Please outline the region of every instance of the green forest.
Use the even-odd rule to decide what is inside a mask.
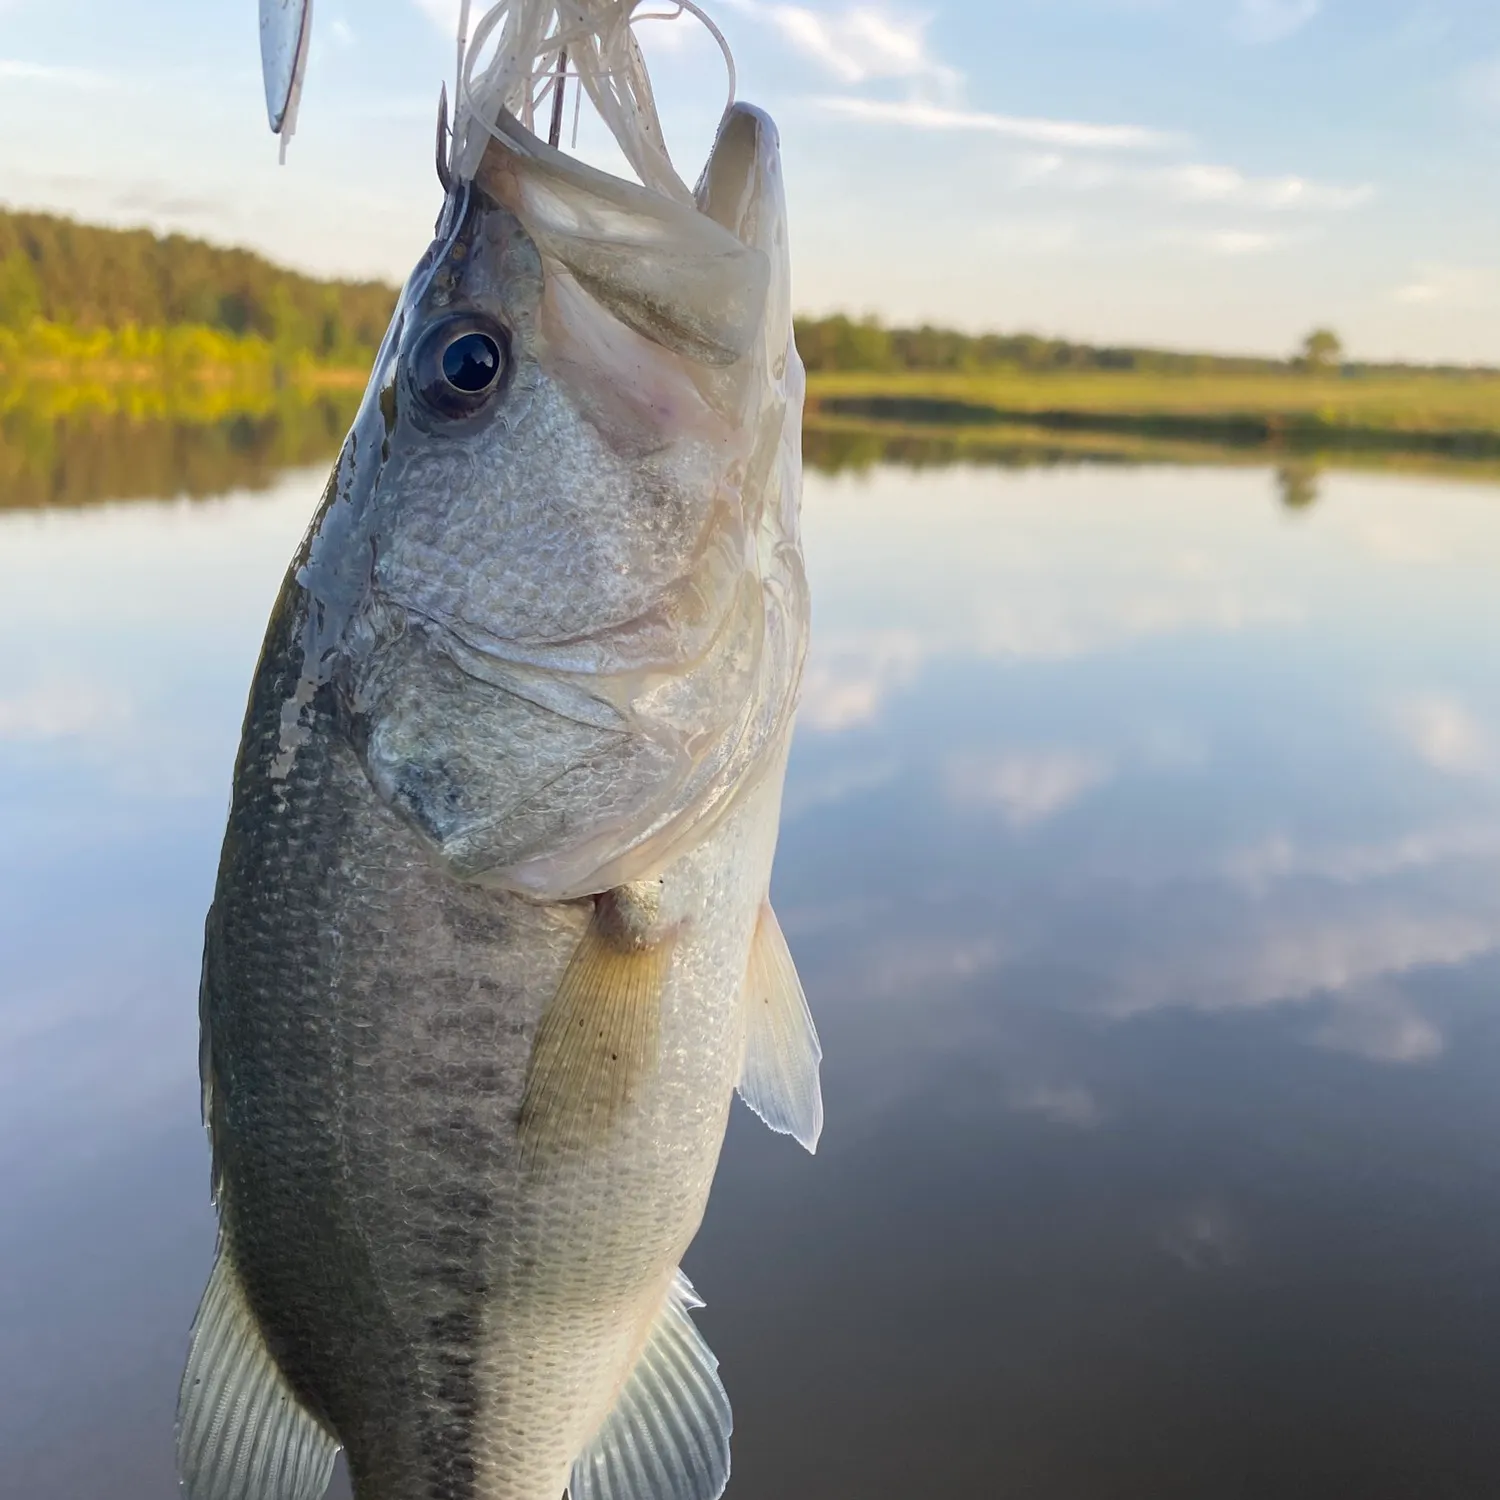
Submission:
[[[252,251],[220,247],[181,235],[159,236],[146,229],[123,230],[85,225],[57,215],[0,210],[0,328],[19,333],[38,321],[79,332],[196,327],[238,339],[251,338],[334,365],[368,364],[379,345],[396,299],[396,289],[378,282],[323,281],[282,268]]]
[[[27,349],[15,337],[39,321],[58,331],[92,335],[191,328],[231,340],[249,340],[285,355],[299,354],[331,367],[368,367],[394,308],[396,288],[377,281],[322,280],[284,268],[249,250],[223,247],[184,235],[86,225],[58,215],[0,209],[0,334],[9,333],[0,358],[26,359]],[[1072,342],[1029,333],[967,333],[930,326],[903,328],[841,315],[796,319],[797,345],[810,374],[929,372],[954,376],[1019,371],[1039,376],[1089,372],[1167,376],[1216,377],[1336,371],[1345,377],[1393,374],[1474,375],[1475,371],[1347,361],[1334,334],[1319,329],[1285,358],[1209,354]],[[55,333],[47,351],[62,347]]]
[[[887,327],[872,317],[857,319],[840,314],[820,318],[800,317],[795,321],[797,347],[810,374],[860,372],[881,373],[918,372],[977,374],[1000,371],[1050,375],[1096,371],[1162,376],[1210,377],[1338,372],[1346,377],[1418,373],[1449,376],[1498,373],[1469,367],[1425,366],[1347,360],[1337,335],[1328,329],[1315,329],[1286,358],[1182,352],[1135,346],[1099,346],[1021,333],[966,333],[925,325],[915,328]]]
[[[967,333],[935,327],[886,327],[874,319],[836,315],[796,319],[796,341],[809,373],[807,427],[875,423],[888,437],[894,426],[930,430],[1028,429],[1034,442],[1117,440],[1445,455],[1492,462],[1500,455],[1500,370],[1368,363],[1350,359],[1332,329],[1315,329],[1283,357],[1238,356],[1071,342],[1027,333]],[[23,410],[39,420],[73,420],[83,415],[203,426],[247,417],[264,422],[291,402],[362,387],[394,305],[396,290],[379,282],[322,280],[277,266],[261,255],[187,237],[84,225],[56,215],[0,210],[0,415]]]

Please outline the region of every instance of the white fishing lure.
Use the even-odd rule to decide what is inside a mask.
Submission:
[[[668,156],[646,67],[632,28],[645,20],[670,21],[690,14],[708,30],[722,51],[728,78],[726,110],[734,103],[736,82],[733,58],[719,27],[691,0],[670,0],[671,10],[650,9],[653,0],[497,0],[480,8],[471,28],[471,0],[459,0],[452,156],[443,166],[467,176],[459,157],[467,134],[470,156],[482,150],[498,109],[504,109],[532,131],[543,108],[552,111],[554,144],[565,79],[576,79],[575,110],[585,94],[614,136],[639,179],[647,187],[686,204],[692,195]],[[311,36],[312,0],[260,0],[260,40],[268,123],[280,140],[280,160],[295,131]],[[447,136],[447,118],[442,119],[440,139]]]
[[[505,134],[495,120],[502,109],[535,134],[544,109],[559,117],[557,90],[571,77],[604,121],[642,185],[682,204],[692,203],[692,192],[672,163],[665,144],[647,68],[633,28],[644,21],[668,21],[691,15],[707,29],[722,52],[728,78],[726,113],[735,100],[736,76],[728,43],[715,23],[691,0],[669,0],[670,10],[657,9],[652,0],[497,0],[483,9],[470,32],[468,0],[462,0],[459,24],[453,170],[461,177],[469,176],[490,135]]]
[[[266,105],[270,129],[280,137],[280,158],[284,162],[287,143],[294,133],[307,59],[312,19],[312,0],[260,0],[260,40]]]

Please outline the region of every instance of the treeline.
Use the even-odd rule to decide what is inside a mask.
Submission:
[[[289,466],[327,462],[337,451],[354,413],[357,391],[286,400],[259,410],[197,420],[198,413],[143,414],[85,408],[58,416],[22,409],[0,410],[0,511],[135,499],[207,498],[238,489],[268,489]]]
[[[283,351],[308,354],[328,364],[366,364],[373,358],[397,298],[395,289],[379,282],[323,281],[282,268],[252,251],[224,248],[181,235],[158,236],[146,229],[124,230],[85,225],[58,215],[0,210],[0,328],[21,332],[38,320],[74,330],[158,329],[193,325],[239,338],[257,338]]]
[[[283,268],[249,250],[219,247],[191,237],[86,225],[62,216],[0,209],[0,368],[25,357],[27,332],[40,322],[73,335],[131,335],[142,330],[194,329],[259,346],[254,357],[284,365],[294,356],[326,366],[367,367],[395,307],[396,289],[380,282],[323,281]],[[1260,375],[1312,370],[1350,375],[1396,373],[1495,374],[1470,367],[1426,367],[1348,362],[1330,330],[1317,330],[1287,359],[1177,352],[1129,346],[1099,346],[1020,333],[968,334],[938,327],[889,328],[874,320],[835,316],[796,319],[797,345],[810,372],[1129,372],[1165,376]],[[81,349],[88,341],[62,340]]]
[[[1474,367],[1426,366],[1339,361],[1338,339],[1323,329],[1310,336],[1301,350],[1285,359],[1178,352],[1131,346],[1098,346],[1025,334],[971,334],[925,325],[915,328],[888,328],[873,318],[855,319],[841,314],[822,318],[801,317],[796,320],[796,342],[808,372],[950,372],[1023,371],[1037,374],[1094,371],[1134,372],[1162,376],[1256,375],[1334,369],[1350,376],[1418,372],[1449,375],[1494,374]]]

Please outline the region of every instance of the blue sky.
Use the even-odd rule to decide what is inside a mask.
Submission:
[[[706,0],[734,45],[742,96],[771,110],[781,127],[790,190],[798,307],[1171,346],[1285,351],[1314,323],[1332,323],[1355,355],[1500,361],[1500,12],[1493,0],[862,0]],[[178,228],[319,271],[401,277],[427,240],[439,197],[430,159],[437,87],[452,71],[452,0],[319,0],[300,130],[282,169],[263,117],[254,1],[0,0],[0,202],[65,210],[93,220]],[[696,174],[723,96],[717,53],[689,21],[644,28],[670,144],[686,177]],[[598,134],[583,131],[581,152],[606,160]]]

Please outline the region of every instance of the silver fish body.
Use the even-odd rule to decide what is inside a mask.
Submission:
[[[577,1500],[714,1500],[728,1475],[729,1404],[686,1311],[697,1302],[676,1268],[702,1217],[736,1084],[767,1122],[813,1145],[820,1125],[817,1040],[766,899],[808,611],[797,532],[801,371],[792,346],[776,132],[763,115],[739,106],[727,118],[694,205],[670,204],[565,160],[515,126],[449,198],[435,243],[408,283],[353,432],[275,607],[252,688],[203,962],[203,1078],[222,1240],[183,1382],[178,1459],[191,1500],[312,1500],[342,1445],[359,1500],[553,1500],[567,1484]]]

